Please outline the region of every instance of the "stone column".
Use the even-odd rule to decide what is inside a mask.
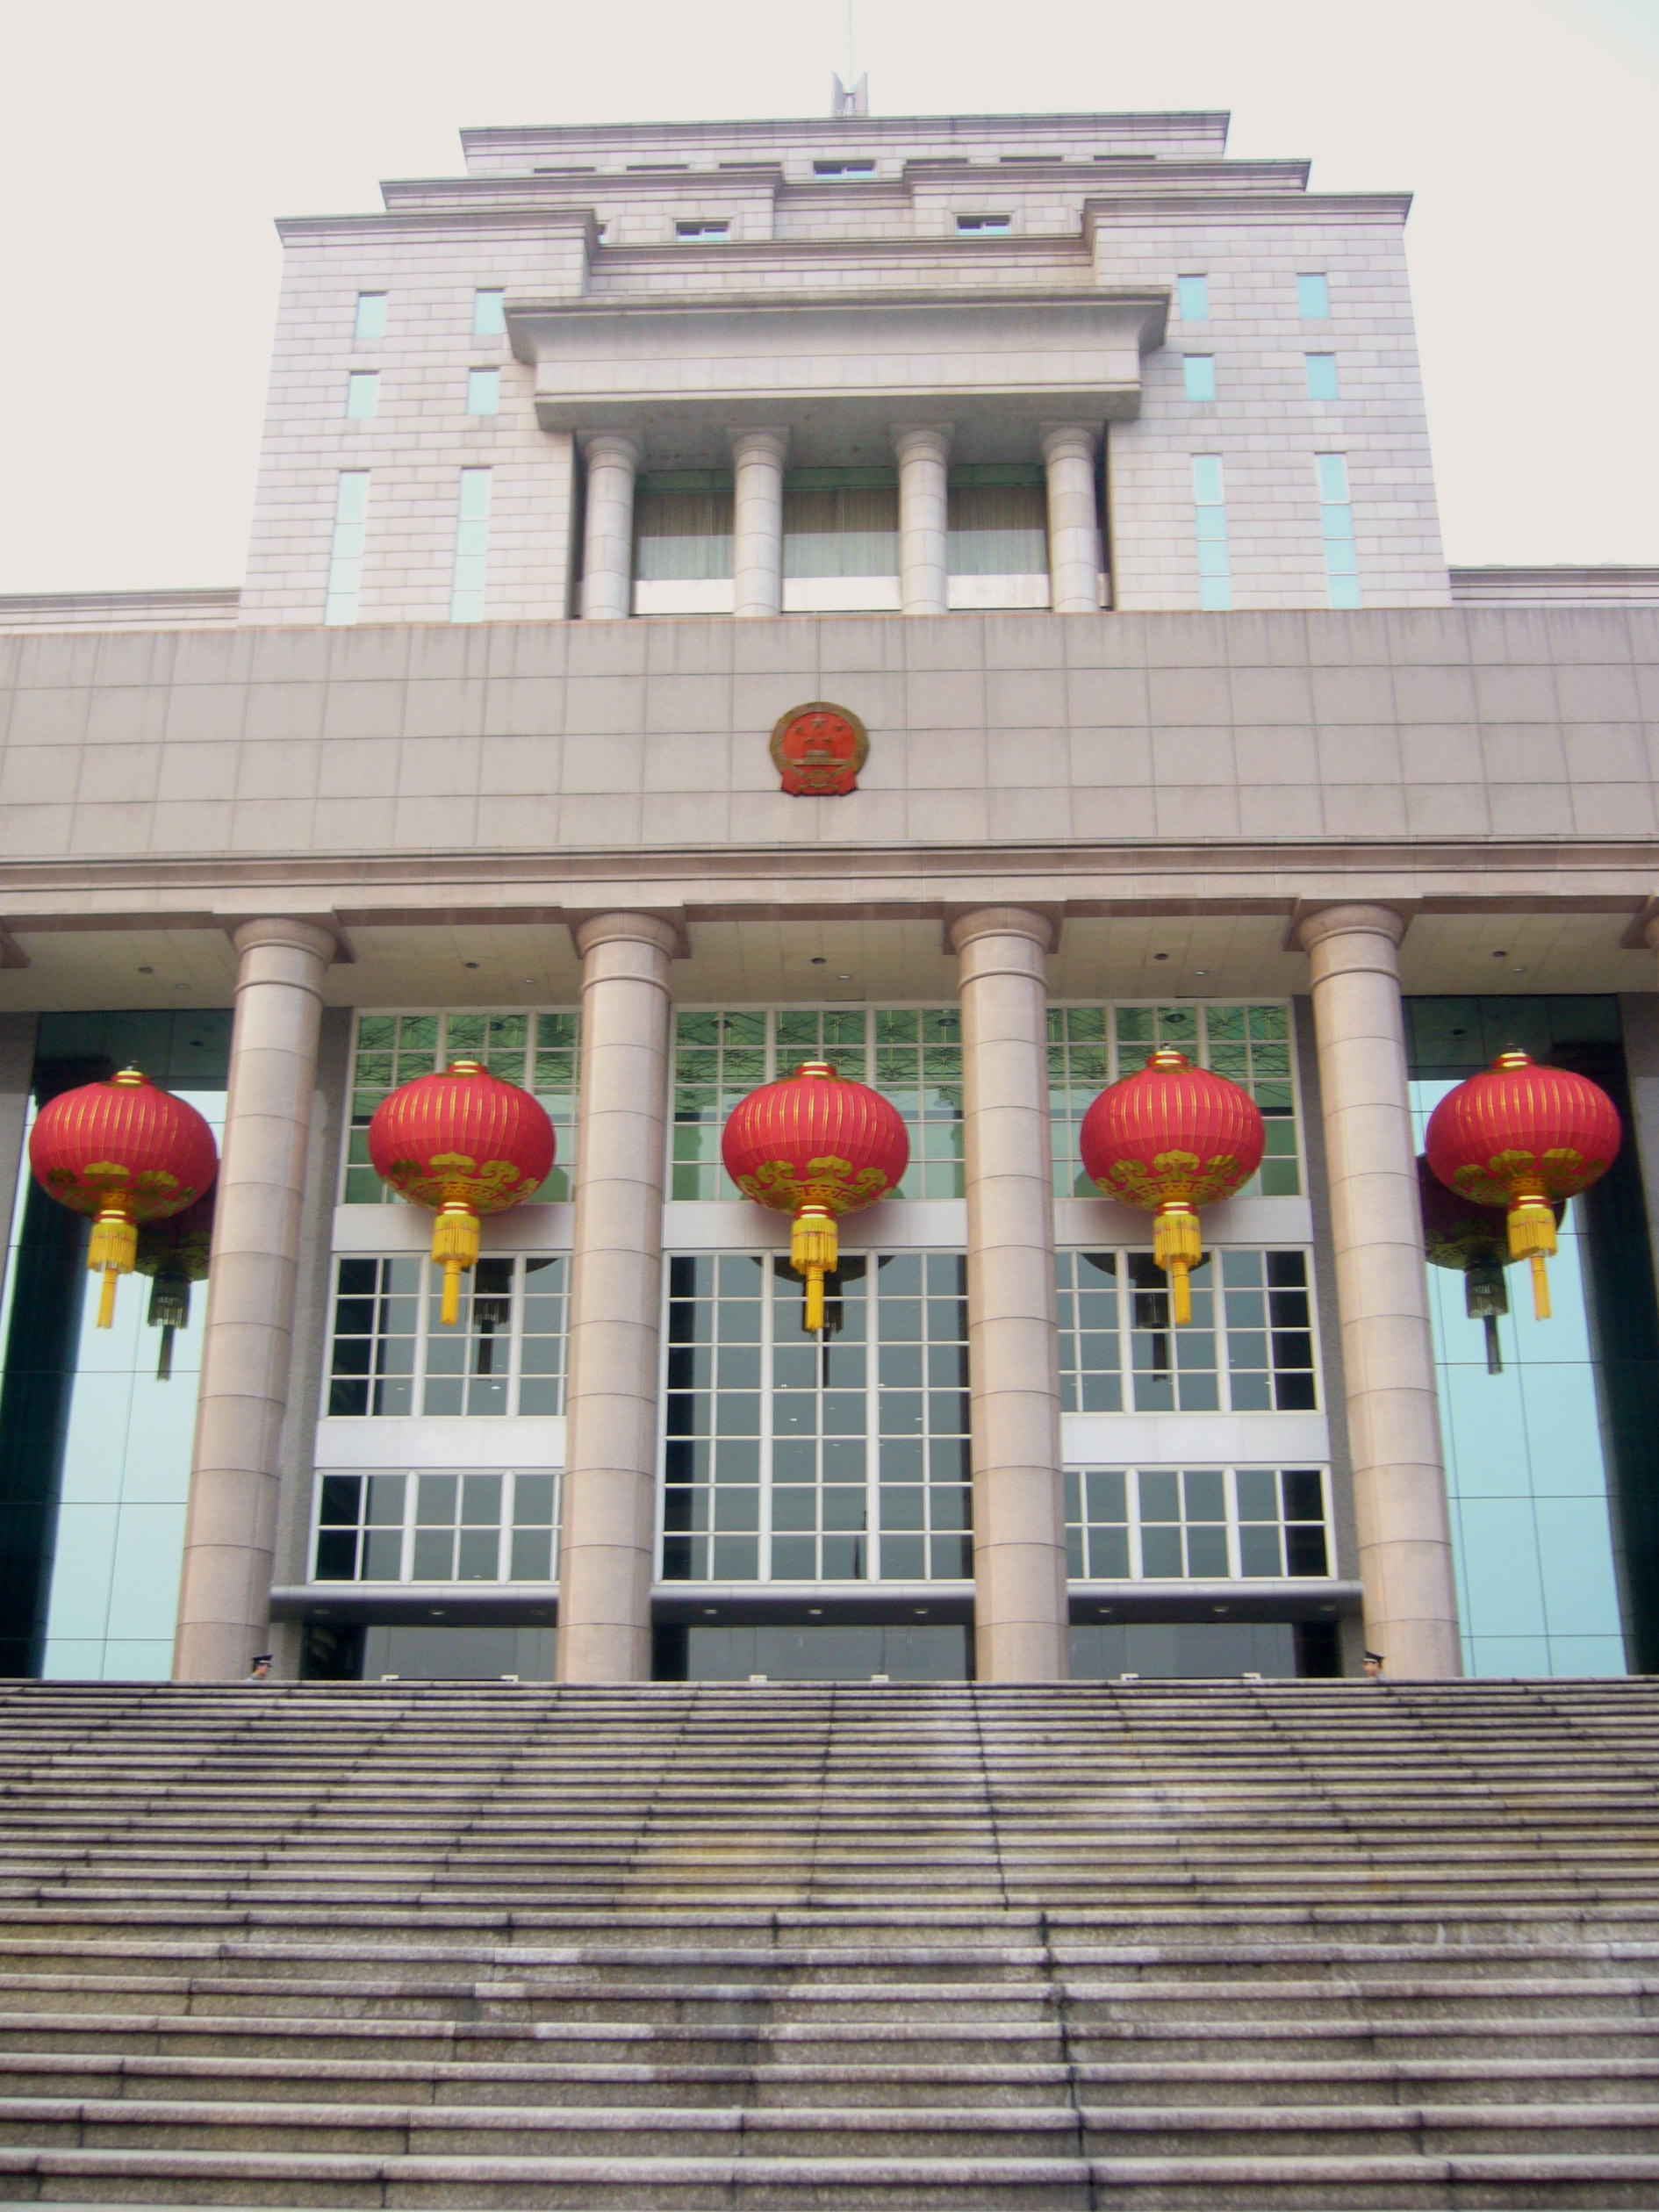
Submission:
[[[948,427],[904,427],[894,432],[894,446],[899,465],[900,561],[902,611],[908,614],[937,614],[948,610],[948,466],[951,431]]]
[[[1457,1677],[1461,1670],[1449,1519],[1442,1465],[1423,1238],[1409,1100],[1397,951],[1405,923],[1391,908],[1346,903],[1320,908],[1303,918],[1296,935],[1311,959],[1313,1002],[1367,1641],[1395,1678]]]
[[[174,1662],[177,1680],[241,1679],[267,1635],[284,1421],[287,1406],[297,1270],[324,975],[336,949],[332,930],[312,921],[274,917],[247,921],[233,933],[240,959]],[[315,1408],[296,1407],[297,1418],[314,1418]]]
[[[782,610],[783,514],[783,472],[790,441],[786,431],[756,428],[733,433],[730,441],[734,466],[734,613],[740,617],[778,615]]]
[[[1054,1231],[1046,1063],[1046,954],[1054,933],[1045,916],[1017,908],[992,908],[962,916],[950,931],[959,959],[963,1039],[977,1671],[985,1681],[1065,1679],[1068,1672],[1068,1629],[1054,1278]]]
[[[662,1237],[670,1031],[669,961],[681,947],[674,925],[657,916],[621,912],[592,916],[576,926],[576,944],[584,962],[580,1073],[571,1300],[567,1442],[559,1578],[557,1670],[560,1680],[596,1682],[650,1679],[650,1612],[658,1435]]]
[[[581,616],[587,620],[625,619],[631,614],[635,486],[641,454],[639,442],[628,435],[607,433],[592,436],[585,444],[586,479]]]
[[[1084,424],[1046,427],[1041,437],[1047,477],[1047,515],[1052,610],[1063,614],[1092,613],[1100,610],[1099,580],[1102,559],[1095,481],[1096,433]]]

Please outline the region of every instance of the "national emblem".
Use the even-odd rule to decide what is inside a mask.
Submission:
[[[861,720],[847,709],[820,700],[788,711],[776,724],[771,740],[772,758],[780,772],[782,791],[790,795],[845,795],[857,789],[857,775],[868,756],[869,740]]]

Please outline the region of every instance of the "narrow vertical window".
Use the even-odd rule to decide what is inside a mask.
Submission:
[[[1336,357],[1332,354],[1316,353],[1304,356],[1308,397],[1313,400],[1335,401],[1339,396]]]
[[[1213,402],[1217,396],[1215,362],[1213,356],[1188,355],[1182,358],[1185,398],[1190,402]]]
[[[387,296],[384,292],[363,292],[357,296],[354,336],[358,344],[378,342],[385,338]]]
[[[483,618],[487,556],[492,470],[486,469],[467,469],[460,472],[460,495],[452,587],[450,618],[453,621],[480,621]]]
[[[1185,323],[1204,323],[1209,321],[1209,307],[1207,277],[1202,275],[1184,275],[1177,278],[1177,304],[1180,319]]]
[[[346,415],[348,420],[357,420],[372,419],[377,414],[378,371],[350,372],[347,379]]]
[[[493,416],[498,413],[499,371],[494,369],[469,370],[466,398],[466,413],[472,417]]]
[[[1191,461],[1201,609],[1224,612],[1232,607],[1222,460],[1217,455],[1195,455]]]
[[[472,334],[476,336],[499,335],[505,333],[505,291],[500,289],[484,289],[475,291]]]
[[[1361,605],[1347,459],[1341,455],[1316,456],[1316,473],[1330,606],[1333,608],[1357,608]]]
[[[361,585],[370,477],[368,471],[346,471],[339,475],[324,618],[327,625],[348,625],[356,622]]]
[[[1296,276],[1299,314],[1303,320],[1325,320],[1331,317],[1327,277],[1323,274],[1303,273]]]

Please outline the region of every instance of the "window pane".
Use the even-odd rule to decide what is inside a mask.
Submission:
[[[1346,503],[1350,497],[1347,459],[1343,455],[1322,455],[1315,457],[1320,499],[1327,502]]]
[[[466,399],[466,412],[469,416],[493,416],[498,411],[499,372],[495,369],[469,370]]]
[[[504,291],[492,289],[475,291],[472,334],[478,336],[499,334],[506,331]]]
[[[1308,397],[1317,400],[1334,400],[1339,397],[1336,359],[1334,356],[1324,354],[1312,354],[1305,356]]]
[[[1199,275],[1181,276],[1177,282],[1177,301],[1180,318],[1184,322],[1207,322],[1210,314],[1206,276]]]
[[[363,420],[375,417],[377,411],[378,372],[351,372],[348,377],[346,413],[348,420]]]
[[[1222,504],[1224,498],[1222,461],[1219,456],[1196,455],[1191,456],[1192,475],[1195,503],[1201,506]]]
[[[1299,274],[1296,277],[1299,314],[1304,320],[1325,320],[1331,315],[1327,280],[1324,274]]]
[[[1213,401],[1217,396],[1215,364],[1213,357],[1206,356],[1186,356],[1183,360],[1185,397],[1190,401]]]
[[[378,341],[385,335],[387,297],[386,293],[359,293],[357,299],[354,337],[358,343]]]

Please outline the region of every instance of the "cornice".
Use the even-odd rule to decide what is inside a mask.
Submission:
[[[1154,840],[1120,844],[794,845],[742,851],[724,844],[518,851],[471,851],[13,861],[0,865],[0,930],[16,936],[147,925],[220,929],[255,913],[332,916],[346,928],[493,921],[557,924],[607,901],[684,910],[688,921],[817,915],[937,920],[968,900],[1041,905],[1069,916],[1221,914],[1292,916],[1303,901],[1407,901],[1426,915],[1513,910],[1600,913],[1637,918],[1648,910],[1659,878],[1659,838]]]
[[[1196,213],[1224,221],[1390,220],[1404,225],[1414,197],[1409,193],[1330,194],[1252,191],[1202,195],[1153,192],[1090,194],[1084,205],[1084,226],[1103,216],[1144,218],[1150,214],[1189,218]]]
[[[829,314],[849,309],[921,310],[1020,306],[1131,312],[1149,314],[1167,312],[1169,288],[1154,285],[1115,286],[1081,282],[1072,286],[967,287],[964,286],[869,287],[802,297],[770,291],[744,292],[723,289],[705,293],[645,294],[586,294],[575,298],[508,298],[508,322],[549,316],[586,318],[626,315],[631,322],[649,318],[765,311],[773,313]]]
[[[972,133],[1004,137],[1078,129],[1137,138],[1209,131],[1224,140],[1230,126],[1230,111],[1071,111],[1041,114],[901,115],[851,118],[812,117],[595,125],[494,126],[462,129],[463,153],[522,147],[565,148],[607,144],[687,143],[726,138],[757,140],[794,133],[822,137],[826,142],[896,139],[917,133]]]

